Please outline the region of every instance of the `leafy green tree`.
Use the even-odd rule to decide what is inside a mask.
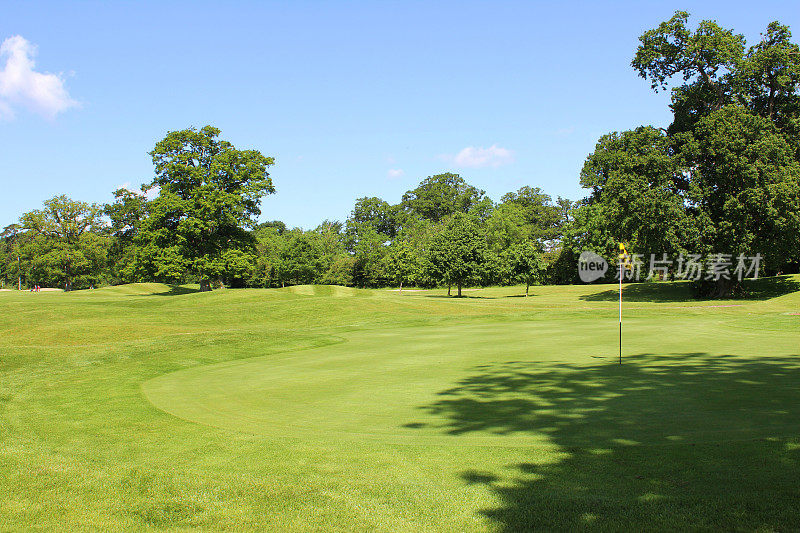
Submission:
[[[732,78],[732,83],[738,93],[742,95],[749,109],[756,114],[769,120],[799,142],[798,135],[798,108],[800,104],[800,95],[797,90],[800,85],[800,45],[791,42],[792,34],[788,27],[777,22],[771,22],[761,40],[755,45],[750,47],[744,57],[739,63]]]
[[[647,253],[686,251],[704,254],[765,255],[766,270],[774,272],[799,261],[798,239],[800,215],[800,99],[797,92],[800,79],[800,52],[787,27],[772,22],[760,43],[745,50],[745,38],[710,21],[701,21],[695,31],[688,27],[688,13],[678,11],[671,19],[644,33],[632,64],[639,74],[650,81],[654,90],[667,88],[674,77],[683,81],[672,89],[673,123],[665,130],[648,127],[602,137],[581,171],[581,183],[593,192],[574,213],[573,232],[566,245],[574,247],[577,242],[610,253],[619,240]],[[738,280],[723,278],[699,284],[701,295],[727,297],[738,290]]]
[[[506,256],[506,262],[508,270],[515,281],[519,281],[526,284],[526,290],[525,292],[526,298],[529,294],[529,286],[543,282],[544,266],[541,255],[541,250],[535,241],[527,240],[516,244],[507,251]]]
[[[255,150],[238,150],[231,143],[217,139],[221,130],[207,125],[199,131],[193,128],[170,132],[150,152],[155,168],[155,178],[146,188],[158,188],[158,195],[151,203],[149,216],[144,221],[139,239],[142,243],[143,257],[151,274],[156,278],[177,279],[189,273],[199,275],[202,290],[211,290],[211,280],[227,275],[225,254],[234,249],[246,250],[254,243],[245,228],[255,226],[255,219],[260,213],[260,198],[275,191],[267,169],[275,161]]]
[[[398,285],[401,292],[404,284],[408,284],[417,278],[420,270],[420,264],[418,252],[410,242],[403,240],[395,240],[390,246],[386,258],[386,271],[394,282]]]
[[[738,106],[727,106],[699,120],[691,135],[682,136],[680,158],[692,167],[690,197],[699,233],[699,250],[708,255],[719,253],[753,256],[757,253],[764,255],[765,263],[777,271],[792,258],[800,258],[800,166],[790,144],[769,119],[754,115]],[[721,280],[709,289],[711,296],[726,296],[738,287],[737,280]]]
[[[662,131],[652,127],[640,127],[635,130],[605,135],[599,140],[593,153],[589,155],[581,172],[581,185],[592,190],[587,204],[601,204],[592,215],[601,217],[600,223],[606,236],[583,243],[587,248],[605,252],[607,256],[613,257],[618,243],[624,241],[636,249],[658,254],[683,252],[691,243],[691,237],[695,235],[694,228],[685,207],[687,183],[685,173],[674,157],[670,140]]]
[[[280,258],[283,250],[288,240],[285,224],[272,222],[258,225],[253,231],[256,241],[257,259],[251,282],[254,286],[270,287],[281,282]]]
[[[384,236],[384,241],[392,239],[396,236],[398,230],[397,209],[382,199],[375,197],[364,197],[358,199],[346,223],[347,242],[352,250],[363,233],[373,231],[378,234]]]
[[[289,233],[287,243],[280,251],[278,259],[278,273],[282,284],[287,281],[296,284],[313,284],[325,271],[322,243],[312,232],[304,232],[297,230]]]
[[[501,199],[501,205],[513,205],[520,208],[526,223],[530,228],[529,233],[531,237],[542,241],[559,238],[561,234],[561,227],[563,223],[562,208],[558,205],[553,203],[552,198],[537,187],[524,186],[517,191],[505,194]]]
[[[355,246],[353,257],[353,282],[356,286],[365,287],[373,287],[385,285],[387,278],[384,259],[388,250],[383,236],[373,229],[369,228],[362,232],[361,238]]]
[[[354,257],[346,253],[337,253],[329,258],[326,269],[319,279],[319,283],[327,285],[336,285],[347,286],[353,284],[353,274],[355,261]]]
[[[487,237],[487,242],[492,252],[499,255],[514,245],[531,238],[534,230],[527,217],[524,207],[514,202],[500,203],[486,221],[485,226]]]
[[[103,212],[110,220],[111,245],[109,251],[110,277],[113,283],[126,283],[144,280],[139,270],[139,251],[136,241],[141,229],[142,222],[147,217],[148,201],[144,194],[122,188],[114,191],[115,201],[104,206]]]
[[[257,258],[257,253],[255,246],[245,247],[229,248],[223,252],[221,257],[223,264],[224,280],[228,286],[235,288],[241,288],[247,286],[252,278],[258,265]]]
[[[338,221],[324,220],[313,232],[319,240],[321,247],[324,270],[317,279],[318,283],[329,285],[347,285],[352,283],[353,258],[347,251],[345,247],[346,236],[343,232],[343,224]]]
[[[446,221],[440,232],[435,236],[430,245],[427,258],[432,277],[437,280],[457,287],[457,295],[461,297],[463,287],[468,284],[482,282],[486,276],[489,263],[490,255],[486,240],[485,233],[473,217],[463,213],[456,213]]]
[[[64,287],[67,291],[72,290],[74,285],[81,286],[98,283],[102,278],[102,270],[105,265],[109,240],[104,235],[105,229],[101,216],[102,212],[99,206],[69,199],[64,195],[54,197],[44,202],[44,208],[23,214],[21,220],[23,227],[29,232],[31,239],[25,247],[24,252],[30,259],[34,278],[31,282],[40,282],[56,283]]]
[[[12,284],[19,289],[21,289],[23,272],[21,263],[22,247],[25,237],[23,225],[17,224],[11,224],[3,228],[0,234],[0,280],[5,284]]]
[[[735,101],[744,104],[743,96],[729,90],[733,72],[744,55],[745,37],[721,27],[714,21],[701,21],[695,32],[687,27],[689,13],[678,10],[672,18],[643,34],[632,65],[641,77],[650,80],[653,90],[666,89],[668,80],[678,74],[687,82],[675,97],[684,105],[689,104],[692,109],[699,104],[701,110],[713,111]]]
[[[448,216],[457,212],[464,213],[469,212],[484,199],[485,192],[470,185],[458,174],[446,173],[428,177],[420,183],[418,187],[404,194],[400,206],[402,210],[407,216],[416,217],[435,222],[439,222]]]

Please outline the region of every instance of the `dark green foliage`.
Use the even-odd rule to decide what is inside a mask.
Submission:
[[[490,255],[484,230],[473,216],[462,213],[456,213],[445,222],[441,230],[432,240],[427,258],[430,272],[432,277],[442,283],[455,285],[458,291],[456,295],[461,296],[463,287],[469,284],[482,282],[487,276],[490,263]]]
[[[101,219],[101,210],[98,206],[72,200],[63,195],[55,197],[44,202],[44,208],[24,214],[21,218],[22,225],[26,231],[26,238],[19,250],[21,256],[25,257],[28,270],[29,284],[52,285],[59,286],[67,290],[86,287],[100,283],[102,279],[101,274],[106,261],[108,245],[108,238],[105,234]]]
[[[141,258],[149,275],[158,280],[175,281],[189,273],[198,275],[203,290],[210,289],[212,279],[238,279],[245,271],[241,264],[242,254],[251,252],[254,246],[253,238],[245,230],[260,213],[260,198],[275,191],[266,168],[275,161],[254,150],[238,150],[230,142],[218,140],[219,129],[207,126],[198,131],[192,128],[168,133],[164,139],[158,142],[151,153],[156,175],[147,188],[159,188],[158,196],[151,202],[149,215],[144,221],[137,238],[144,251]],[[239,250],[236,261],[230,260],[232,250]]]
[[[422,181],[418,187],[404,194],[400,206],[405,215],[414,218],[420,218],[434,222],[438,222],[457,212],[467,213],[480,204],[486,193],[470,185],[458,174],[445,173],[429,177]]]

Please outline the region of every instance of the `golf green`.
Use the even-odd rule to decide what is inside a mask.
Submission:
[[[745,388],[764,393],[758,383],[745,383],[737,372],[725,383],[725,371],[755,363],[744,338],[756,336],[746,319],[726,321],[723,308],[682,309],[685,318],[673,318],[674,308],[661,311],[669,321],[640,324],[634,317],[626,339],[624,368],[617,368],[615,324],[596,320],[589,312],[568,322],[561,320],[487,320],[483,323],[453,326],[392,328],[385,331],[343,334],[331,345],[277,356],[273,355],[180,370],[144,382],[143,393],[156,407],[185,420],[255,434],[340,439],[367,439],[412,444],[525,446],[547,441],[552,422],[575,427],[568,439],[575,443],[597,437],[591,417],[597,416],[598,407],[612,402],[632,389],[623,379],[646,380],[654,387],[662,376],[665,390],[655,393],[659,405],[630,404],[628,411],[602,415],[607,424],[604,433],[622,442],[653,444],[678,439],[703,441],[791,434],[799,427],[800,405],[786,405],[784,416],[767,416],[763,395],[745,394]],[[761,349],[757,360],[766,364],[771,356],[787,359],[782,364],[795,367],[791,351],[797,349],[798,337],[777,338],[773,334]],[[724,367],[715,390],[690,390],[690,382],[676,387],[675,376],[685,377],[714,364]],[[598,381],[595,392],[585,378],[603,367],[619,380],[617,390]],[[508,379],[499,386],[453,388],[452,384],[469,383],[475,374]],[[450,407],[470,405],[479,423],[463,426],[453,419]],[[583,382],[580,398],[562,386],[564,380]],[[487,404],[500,402],[515,407],[482,414]],[[564,393],[555,404],[547,399],[561,389]],[[702,334],[713,325],[713,335]]]

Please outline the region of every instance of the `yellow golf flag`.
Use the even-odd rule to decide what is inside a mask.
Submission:
[[[631,261],[631,257],[628,253],[624,244],[619,242],[620,253],[618,257],[623,265],[626,269],[633,270],[633,264]]]

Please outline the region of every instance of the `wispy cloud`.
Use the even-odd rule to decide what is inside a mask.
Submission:
[[[565,128],[560,128],[555,131],[555,135],[558,136],[566,136],[571,134],[575,131],[575,127],[563,127]]]
[[[494,144],[488,148],[471,146],[467,147],[463,149],[455,155],[444,154],[440,157],[444,160],[448,161],[459,167],[471,168],[480,167],[498,167],[513,162],[514,158],[513,151]]]
[[[396,179],[401,177],[405,174],[404,170],[397,168],[395,169],[389,169],[387,173],[387,177],[391,179]]]
[[[64,85],[64,81],[61,75],[37,72],[34,68],[35,64],[34,58],[37,52],[36,46],[18,35],[5,39],[0,47],[0,61],[5,60],[5,64],[0,73],[0,118],[12,118],[16,107],[21,106],[50,119],[62,112],[78,105],[69,95]]]

